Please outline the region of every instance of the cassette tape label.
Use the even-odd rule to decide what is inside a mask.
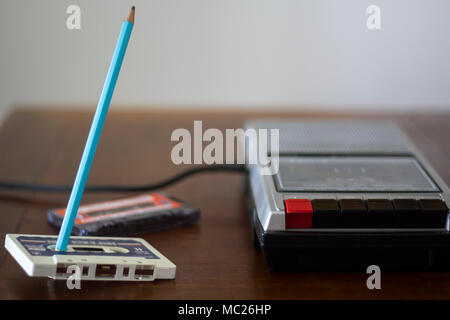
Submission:
[[[19,236],[17,239],[21,245],[25,248],[30,255],[35,256],[69,255],[84,256],[110,256],[114,253],[114,256],[133,257],[139,257],[149,259],[159,259],[159,257],[148,248],[141,243],[131,239],[121,240],[103,239],[105,240],[95,239],[75,239],[71,238],[69,242],[69,247],[70,251],[62,252],[55,251],[53,247],[56,243],[55,237],[41,237]],[[104,248],[110,248],[110,250],[105,250]]]

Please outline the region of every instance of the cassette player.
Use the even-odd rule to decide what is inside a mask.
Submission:
[[[248,165],[248,196],[250,207],[250,214],[256,242],[261,248],[270,267],[275,270],[364,270],[370,265],[377,265],[384,270],[450,270],[450,237],[448,217],[450,198],[448,187],[426,159],[394,123],[381,121],[333,120],[288,121],[274,120],[255,120],[246,124],[246,128],[279,130],[279,169],[274,175],[262,175],[261,165]],[[269,143],[268,154],[272,161],[274,156]]]

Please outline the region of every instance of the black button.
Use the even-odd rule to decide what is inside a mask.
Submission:
[[[369,227],[367,217],[367,209],[365,203],[360,199],[343,199],[339,202],[342,214],[341,219],[341,228],[362,228]]]
[[[388,213],[392,214],[394,211],[391,201],[390,201],[386,199],[367,199],[366,202],[367,208],[369,213],[375,213],[373,214],[380,213]]]
[[[447,216],[449,210],[447,206],[444,202],[439,199],[420,199],[419,203],[422,210],[421,219],[421,223],[424,228],[443,228],[446,226]]]
[[[421,210],[419,203],[413,199],[395,199],[391,202],[393,202],[394,210],[395,210],[394,215],[394,226],[400,228],[420,228],[421,226],[420,218]]]
[[[370,221],[370,225],[374,228],[393,228],[393,217],[394,209],[390,200],[384,199],[366,199],[366,204],[368,212],[368,220]]]
[[[422,199],[419,201],[422,212],[427,213],[432,213],[441,212],[448,213],[448,208],[446,204],[442,200],[438,199]]]
[[[363,213],[367,212],[367,209],[365,203],[360,199],[342,199],[341,201],[340,199],[340,204],[341,212],[344,213]]]
[[[333,199],[312,199],[313,212],[312,227],[315,228],[335,228],[339,226],[340,209],[337,201]]]
[[[419,213],[421,210],[419,203],[416,200],[412,199],[394,199],[393,202],[394,208],[396,213]]]

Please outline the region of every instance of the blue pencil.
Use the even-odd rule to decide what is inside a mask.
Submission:
[[[66,251],[69,240],[89,173],[104,123],[118,76],[129,40],[134,24],[135,7],[133,6],[126,20],[123,22],[121,30],[112,59],[106,78],[96,111],[87,140],[80,164],[69,200],[64,218],[56,244],[56,250],[61,251]]]

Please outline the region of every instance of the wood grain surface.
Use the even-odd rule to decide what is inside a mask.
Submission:
[[[2,246],[0,250],[0,299],[56,299],[60,298],[107,299],[361,299],[450,298],[450,273],[382,273],[382,289],[371,291],[366,288],[366,273],[277,273],[269,270],[261,252],[254,248],[243,197],[244,175],[237,173],[199,174],[163,190],[200,208],[202,219],[196,224],[142,236],[177,265],[177,279],[138,283],[116,282],[81,282],[82,290],[68,290],[64,281],[56,281],[44,278],[29,278]],[[188,167],[171,164],[170,152],[175,143],[170,141],[171,132],[177,128],[193,129],[193,120],[203,120],[203,128],[240,128],[248,117],[336,117],[393,119],[398,122],[429,160],[446,182],[450,184],[450,114],[383,115],[266,113],[248,114],[241,112],[210,113],[202,112],[172,112],[118,111],[112,110],[108,116],[89,178],[88,184],[142,184],[161,180]],[[50,184],[72,184],[89,129],[93,112],[20,109],[12,113],[0,129],[0,180],[36,182]],[[19,193],[0,191],[0,235],[3,240],[6,233],[57,234],[57,230],[47,224],[46,212],[49,208],[65,206],[69,194]],[[115,198],[125,194],[85,194],[82,203],[87,203]]]

